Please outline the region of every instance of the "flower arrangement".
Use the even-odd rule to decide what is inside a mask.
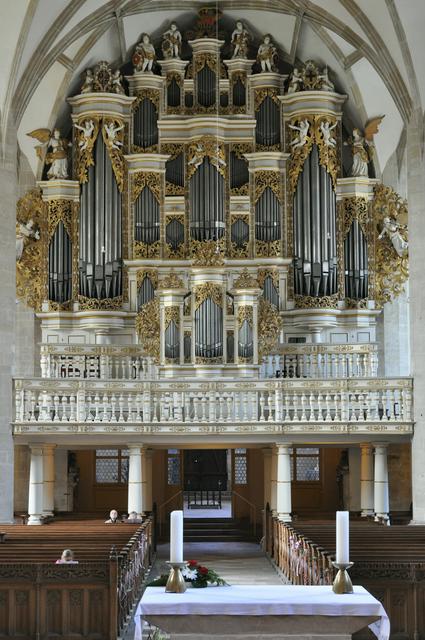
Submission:
[[[189,583],[195,588],[206,588],[209,584],[212,585],[223,586],[228,584],[225,580],[218,575],[215,571],[200,564],[195,560],[189,560],[186,567],[182,569],[182,574],[185,581]],[[165,586],[168,579],[168,574],[163,574],[148,584],[147,586]]]

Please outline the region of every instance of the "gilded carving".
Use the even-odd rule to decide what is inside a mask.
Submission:
[[[23,196],[17,203],[16,224],[18,234],[21,225],[27,227],[31,220],[36,233],[23,238],[20,256],[16,263],[16,290],[18,298],[25,301],[27,305],[37,311],[41,310],[41,302],[47,298],[47,249],[46,206],[42,199],[41,190],[33,189]]]
[[[184,240],[174,249],[172,244],[168,242],[165,243],[165,257],[169,259],[185,259],[186,255],[186,248]],[[178,215],[174,215],[166,216],[165,221],[165,227],[167,230],[167,225],[174,220],[178,221],[184,228],[185,217],[182,213]]]
[[[241,289],[252,288],[257,289],[259,288],[259,284],[256,278],[252,274],[248,272],[246,267],[235,281],[234,284],[234,288]]]
[[[202,163],[205,157],[209,157],[210,161],[217,169],[222,176],[226,178],[226,164],[224,143],[220,141],[214,136],[203,136],[203,137],[192,143],[188,146],[187,155],[187,176],[189,180]]]
[[[103,122],[102,133],[104,142],[107,147],[113,170],[119,191],[122,192],[124,187],[124,159],[123,155],[124,137],[124,131],[125,125],[123,121],[116,118],[112,119],[104,119]]]
[[[207,282],[200,285],[194,287],[195,302],[194,305],[196,311],[200,306],[207,298],[211,298],[216,305],[223,308],[223,295],[222,288],[218,285],[211,282]]]
[[[136,259],[144,258],[151,259],[160,258],[160,250],[161,244],[159,240],[150,244],[140,241],[134,241],[133,246],[133,257]]]
[[[121,309],[123,301],[122,296],[118,296],[113,298],[103,298],[105,299],[90,298],[80,295],[78,295],[79,310],[116,310]]]
[[[172,271],[159,281],[159,287],[162,289],[179,289],[184,288],[184,283],[182,279],[173,271]]]
[[[212,53],[206,52],[202,52],[195,55],[193,61],[193,73],[197,73],[202,70],[205,65],[209,67],[213,71],[217,74],[218,61],[218,57]]]
[[[61,220],[71,240],[72,238],[72,202],[68,200],[52,200],[48,202],[48,238],[50,239],[54,233],[57,226]]]
[[[269,242],[257,240],[256,238],[255,243],[255,249],[256,257],[273,257],[280,256],[281,252],[281,241],[277,240]]]
[[[287,139],[291,138],[289,145],[291,149],[291,155],[289,167],[289,180],[290,192],[294,193],[297,185],[299,174],[302,172],[304,164],[312,149],[313,143],[318,146],[320,164],[324,167],[331,177],[334,187],[336,186],[336,180],[340,172],[340,168],[337,151],[337,145],[335,140],[330,133],[331,128],[338,126],[338,121],[332,116],[328,115],[324,116],[320,115],[300,115],[292,119],[288,124],[288,130],[291,129],[297,132],[290,136],[288,131]]]
[[[248,305],[238,306],[238,325],[239,329],[241,328],[243,323],[247,321],[252,330],[253,326],[253,307]]]
[[[404,290],[406,281],[409,273],[408,264],[407,239],[407,203],[390,187],[380,184],[375,186],[374,197],[372,204],[372,214],[375,230],[375,301],[379,307],[401,294]],[[392,222],[397,236],[393,237],[388,233],[382,233],[388,220]]]
[[[280,203],[282,202],[281,183],[281,177],[279,172],[274,171],[270,171],[260,170],[255,173],[255,183],[254,204],[256,204],[259,199],[266,188],[270,188],[276,196]]]
[[[99,134],[101,119],[92,116],[88,122],[93,123],[93,129],[89,136],[89,128],[86,126],[87,118],[80,119],[75,126],[77,133],[75,134],[77,143],[76,150],[76,176],[80,183],[86,183],[88,180],[88,170],[90,166],[94,166],[93,151],[95,142]]]
[[[134,112],[138,108],[141,102],[145,99],[147,99],[151,101],[155,107],[155,108],[159,113],[160,99],[160,93],[158,89],[145,88],[138,91],[136,95],[136,99],[132,105]]]
[[[194,266],[220,266],[224,264],[225,241],[223,237],[218,241],[211,240],[207,241],[200,241],[192,239],[190,241],[190,257]]]
[[[280,106],[280,103],[278,98],[279,92],[277,88],[263,88],[259,89],[256,89],[254,93],[254,111],[258,111],[262,103],[266,97],[270,97],[276,104]]]
[[[165,307],[165,329],[173,322],[178,327],[180,323],[180,311],[178,306],[169,306]]]
[[[271,277],[274,286],[278,291],[279,287],[279,274],[277,269],[258,269],[257,279],[259,287],[263,289],[265,281],[267,277]]]
[[[160,173],[139,171],[132,175],[132,183],[131,200],[133,204],[137,199],[145,187],[149,188],[157,201],[160,202],[161,184],[161,178]]]
[[[137,315],[135,325],[140,341],[145,353],[157,361],[159,359],[160,343],[160,326],[159,303],[159,299],[155,297],[144,305]]]
[[[279,340],[279,336],[283,326],[282,319],[277,309],[260,295],[258,302],[258,341],[259,357],[273,353]]]
[[[137,288],[138,290],[146,277],[148,277],[150,280],[154,289],[158,288],[158,272],[154,269],[141,269],[137,271]]]
[[[320,297],[310,296],[295,295],[295,304],[296,308],[337,308],[338,304],[338,294],[334,294],[330,296],[324,296]]]

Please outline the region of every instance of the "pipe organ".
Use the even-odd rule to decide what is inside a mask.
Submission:
[[[289,327],[308,341],[316,334],[337,326],[347,309],[363,315],[362,322],[374,324],[378,302],[374,297],[379,288],[376,262],[380,214],[374,208],[377,181],[364,176],[344,176],[341,164],[343,106],[347,96],[338,94],[310,60],[304,85],[285,72],[271,71],[245,56],[223,59],[224,41],[205,33],[188,40],[189,60],[172,57],[157,61],[151,48],[145,70],[139,61],[127,79],[127,96],[119,73],[102,61],[89,75],[80,94],[68,99],[72,112],[73,148],[72,177],[40,182],[40,215],[35,221],[40,230],[36,287],[32,294],[21,278],[18,290],[37,310],[49,313],[71,312],[77,327],[81,313],[91,309],[93,331],[109,331],[104,313],[111,313],[111,338],[121,330],[158,362],[164,375],[180,375],[203,367],[207,371],[235,371],[254,376],[263,355],[271,354]],[[24,274],[25,261],[30,259],[25,251],[17,274]],[[136,47],[140,59],[143,44]]]

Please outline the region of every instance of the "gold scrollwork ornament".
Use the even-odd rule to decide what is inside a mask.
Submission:
[[[135,325],[140,341],[145,353],[157,361],[159,360],[160,344],[160,326],[159,303],[159,299],[155,297],[144,305],[137,315]]]
[[[46,298],[47,276],[47,233],[45,228],[46,214],[46,204],[43,202],[40,189],[33,189],[17,201],[16,228],[17,233],[16,242],[16,289],[17,297],[25,302],[29,306],[37,311],[41,310],[41,303]],[[30,229],[30,234],[24,231]]]

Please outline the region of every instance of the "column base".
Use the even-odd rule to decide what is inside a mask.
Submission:
[[[41,525],[43,524],[42,517],[41,515],[30,515],[27,522],[27,525]]]
[[[386,513],[376,513],[374,518],[375,522],[382,522],[387,525],[389,526],[390,524],[390,519],[388,514]]]
[[[289,513],[277,513],[276,515],[279,520],[283,522],[291,522],[292,520],[291,514]]]
[[[361,511],[361,517],[372,517],[374,516],[374,512],[373,509],[365,509]]]

